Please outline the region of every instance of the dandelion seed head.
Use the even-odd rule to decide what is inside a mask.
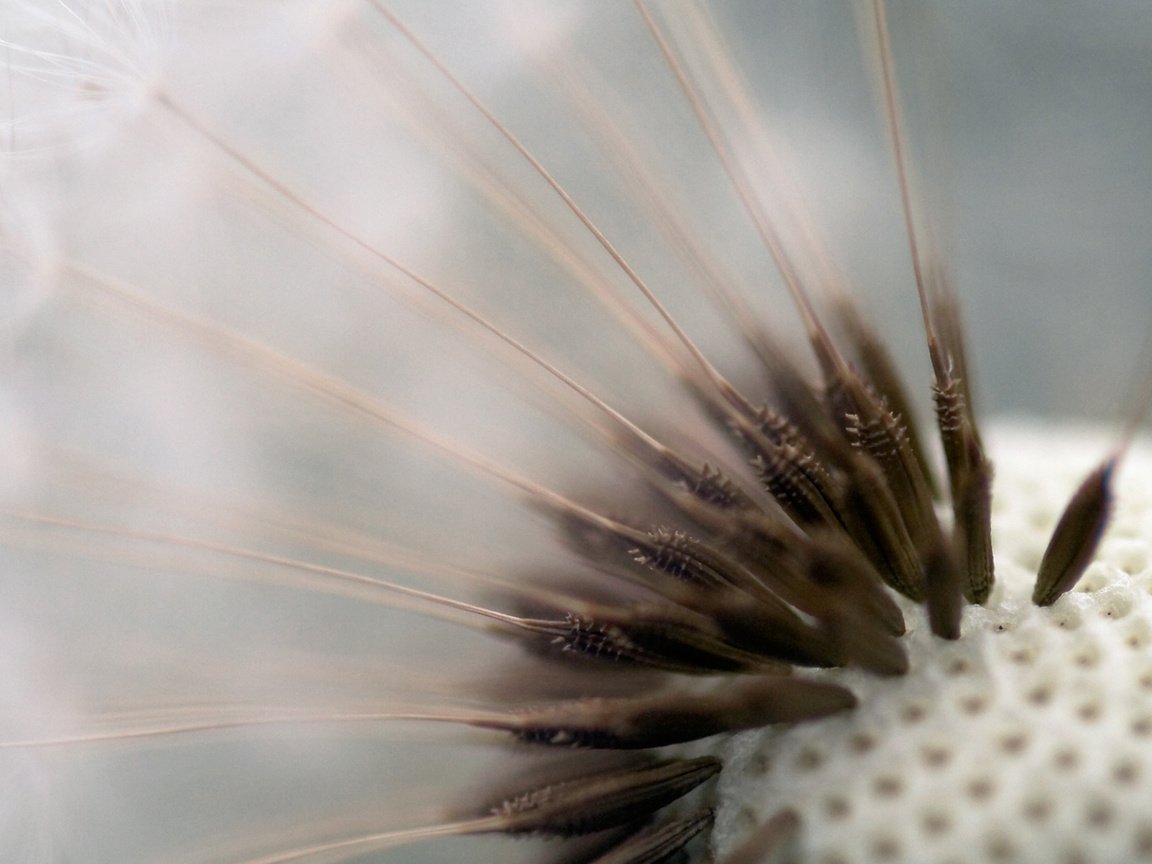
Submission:
[[[921,605],[900,601],[909,632],[901,637],[889,589],[863,590],[868,640],[853,640],[829,595],[751,600],[771,575],[755,557],[783,544],[782,566],[846,587],[901,544],[804,545],[782,508],[819,519],[846,508],[882,512],[890,478],[874,465],[846,453],[896,452],[908,433],[885,438],[885,417],[838,416],[855,447],[802,451],[796,439],[752,457],[743,447],[770,430],[784,438],[756,403],[743,414],[711,399],[686,341],[742,391],[772,400],[740,324],[763,324],[803,378],[817,376],[779,277],[645,26],[631,6],[487,2],[446,13],[428,2],[16,7],[35,32],[3,37],[36,63],[9,59],[4,258],[14,301],[0,324],[0,769],[34,792],[0,812],[17,859],[188,862],[376,860],[377,849],[419,836],[430,845],[379,853],[379,861],[562,858],[578,846],[501,845],[490,833],[573,834],[635,813],[609,805],[643,781],[651,761],[581,747],[683,739],[789,717],[796,727],[740,732],[664,751],[658,757],[723,756],[720,776],[657,817],[656,831],[717,831],[693,842],[692,856],[721,855],[761,822],[796,832],[802,861],[1106,860],[1148,855],[1148,455],[1139,445],[1128,456],[1111,534],[1079,587],[1047,609],[1028,598],[1048,538],[1077,479],[1110,442],[1072,436],[1064,423],[1015,429],[996,423],[987,438],[997,466],[993,530],[1000,581],[987,605],[964,607],[960,640],[933,637]],[[921,334],[882,125],[847,20],[713,10],[729,42],[707,49],[696,7],[654,9],[724,127],[757,196],[790,216],[784,241],[820,289],[839,277],[892,342],[914,345],[918,407],[928,406]],[[688,338],[680,340],[509,138],[518,138],[654,288]],[[754,70],[777,95],[723,87],[711,61]],[[829,484],[866,462],[848,497],[813,498],[801,474]],[[944,555],[918,534],[909,555],[916,575]],[[557,794],[584,811],[514,820]],[[844,82],[827,100],[804,74]],[[725,509],[749,497],[768,522]],[[39,115],[42,84],[65,93]],[[817,227],[838,235],[823,260]],[[999,173],[974,186],[1012,188]]]
[[[993,431],[999,467],[995,523],[998,585],[987,606],[966,609],[961,640],[949,644],[931,636],[920,610],[908,609],[910,670],[904,679],[880,679],[857,672],[830,673],[860,696],[861,707],[850,714],[790,730],[741,733],[726,745],[729,770],[722,779],[716,837],[722,848],[746,832],[754,813],[761,819],[783,801],[796,810],[805,824],[800,860],[859,862],[1032,861],[1077,854],[1087,861],[1144,860],[1149,772],[1147,737],[1152,698],[1146,649],[1152,617],[1148,542],[1139,526],[1147,524],[1145,480],[1150,466],[1146,450],[1135,453],[1125,485],[1132,494],[1117,514],[1115,529],[1079,588],[1047,609],[1030,602],[1033,576],[1062,492],[1075,484],[1093,447],[1106,446],[1106,439],[1075,431],[1042,435],[1036,429],[1006,426]]]

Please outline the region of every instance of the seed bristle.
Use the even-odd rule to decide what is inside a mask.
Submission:
[[[694,759],[665,760],[641,766],[604,771],[532,788],[505,799],[487,811],[497,818],[497,825],[483,830],[514,834],[536,834],[565,837],[572,837],[617,827],[648,816],[682,797],[717,774],[721,768],[720,761],[708,756]]]
[[[775,724],[800,724],[855,708],[857,697],[819,670],[848,666],[880,676],[904,675],[912,666],[900,597],[923,604],[934,637],[959,640],[965,601],[984,604],[993,592],[992,469],[978,428],[959,305],[915,190],[883,0],[872,0],[869,27],[881,61],[879,86],[932,375],[931,388],[945,471],[935,468],[906,385],[886,345],[852,298],[802,216],[760,189],[749,160],[722,126],[692,63],[675,48],[656,4],[634,1],[644,25],[796,309],[805,343],[796,353],[757,319],[718,262],[646,174],[628,189],[713,293],[713,305],[760,362],[753,375],[728,377],[725,355],[707,353],[648,277],[577,195],[458,73],[380,0],[368,0],[372,10],[516,157],[517,165],[575,222],[589,253],[548,223],[530,196],[519,196],[467,146],[447,158],[516,231],[584,288],[672,382],[672,421],[691,420],[672,434],[624,399],[615,404],[463,300],[470,286],[441,286],[319,205],[160,86],[147,98],[224,162],[317,234],[392,294],[436,307],[435,322],[464,326],[478,348],[497,345],[521,380],[544,391],[548,407],[611,460],[612,472],[575,492],[560,481],[539,481],[514,458],[485,457],[460,433],[442,434],[368,391],[208,318],[197,317],[84,264],[63,263],[59,277],[72,291],[132,310],[218,358],[275,379],[483,479],[543,514],[565,543],[529,581],[412,564],[415,573],[500,592],[491,603],[472,602],[343,569],[194,538],[2,510],[0,518],[203,551],[278,570],[280,584],[381,594],[384,605],[433,616],[517,643],[525,651],[505,672],[506,693],[481,688],[491,706],[453,710],[255,714],[88,735],[0,743],[2,750],[212,732],[237,726],[394,720],[463,724],[534,749],[650,750]],[[676,856],[715,821],[711,808],[640,827],[722,771],[718,758],[640,759],[615,751],[606,759],[501,797],[475,819],[302,846],[260,860],[267,863],[371,851],[404,842],[470,832],[571,837],[622,828],[628,834],[597,864],[655,864]],[[1084,479],[1062,514],[1039,568],[1032,601],[1049,606],[1075,585],[1097,550],[1111,512],[1113,476],[1126,443]],[[770,136],[701,8],[683,13],[698,23],[701,57],[761,160],[776,160]],[[780,811],[722,864],[787,859],[801,826],[794,812]],[[611,149],[621,132],[591,93],[573,84],[565,93],[594,138]],[[623,141],[615,157],[621,174],[644,172],[643,155]],[[402,555],[362,558],[385,567],[409,568]],[[335,555],[350,551],[317,536],[313,549]],[[550,682],[516,679],[520,663]],[[896,842],[885,838],[872,851],[892,858]],[[937,513],[937,501],[952,508],[952,525]]]

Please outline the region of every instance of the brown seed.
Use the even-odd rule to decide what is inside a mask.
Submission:
[[[489,811],[500,819],[498,827],[484,830],[513,834],[536,834],[571,837],[620,826],[649,815],[678,799],[719,772],[721,768],[720,760],[709,757],[686,760],[669,760],[636,767],[606,771],[534,788],[504,800]]]
[[[709,693],[662,693],[630,698],[572,700],[530,709],[503,717],[468,719],[469,725],[506,730],[527,742],[560,747],[610,749],[644,749],[686,742],[717,734],[779,723],[792,723],[821,717],[855,707],[855,696],[839,686],[795,678],[765,676],[727,684]]]
[[[1112,501],[1112,477],[1117,464],[1115,456],[1111,456],[1087,476],[1073,495],[1060,518],[1041,562],[1032,599],[1037,605],[1048,606],[1075,585],[1092,559],[1110,517]]]
[[[622,842],[606,853],[594,859],[588,864],[658,864],[681,850],[700,833],[710,828],[714,819],[714,813],[710,809],[701,811],[689,817],[673,820],[635,834]]]
[[[960,624],[963,607],[962,578],[957,560],[957,550],[939,534],[935,545],[926,551],[924,560],[926,601],[930,625],[933,634],[943,639],[956,640],[960,635]]]
[[[923,437],[905,385],[888,350],[879,336],[863,317],[859,309],[848,295],[844,294],[837,297],[832,310],[859,357],[861,368],[868,378],[868,382],[895,416],[902,418],[908,442],[914,454],[922,475],[928,483],[933,497],[938,497],[937,483],[923,444]]]

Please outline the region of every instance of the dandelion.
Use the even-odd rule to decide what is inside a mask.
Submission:
[[[1133,10],[940,9],[873,2],[857,9],[666,4],[307,2],[245,6],[9,4],[0,9],[5,66],[3,252],[5,268],[0,757],[8,791],[0,811],[5,860],[226,862],[479,860],[907,862],[1152,860],[1152,665],[1147,483],[1152,456],[1137,434],[1147,400],[1138,361],[1146,301],[1147,119],[1139,114],[1147,26]],[[1001,419],[1009,409],[1114,417],[1113,429]],[[1067,284],[1075,321],[995,332],[1063,302],[1045,286]],[[1110,284],[1124,314],[1085,321],[1085,299]],[[1094,135],[1062,147],[1056,108]],[[979,290],[995,312],[960,323]],[[1040,186],[1070,205],[1034,206]],[[970,376],[994,370],[981,400]],[[997,358],[1015,340],[1028,343],[1010,363]],[[1094,350],[1107,332],[1116,357]]]

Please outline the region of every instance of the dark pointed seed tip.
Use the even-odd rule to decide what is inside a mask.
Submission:
[[[826,624],[831,639],[845,659],[845,664],[884,676],[898,676],[908,672],[909,664],[906,651],[902,642],[888,633],[871,617],[857,614],[841,615],[830,618]]]
[[[1106,459],[1083,480],[1067,504],[1057,524],[1040,564],[1032,599],[1037,606],[1051,606],[1062,595],[1074,587],[1092,560],[1110,518],[1112,506],[1112,478],[1119,458],[1114,455]]]
[[[933,616],[930,621],[931,630],[934,636],[949,641],[955,641],[959,639],[961,635],[961,631],[959,621],[951,617],[942,616],[938,618]]]
[[[963,609],[963,590],[965,579],[961,576],[959,559],[963,558],[964,551],[949,547],[941,535],[925,564],[926,582],[926,602],[931,632],[936,636],[948,640],[957,640],[960,635],[960,625]]]
[[[714,810],[705,809],[687,817],[676,819],[636,833],[627,838],[606,853],[594,859],[588,864],[657,864],[669,861],[700,833],[710,828],[714,820]]]
[[[900,607],[887,594],[882,594],[872,608],[872,612],[877,618],[881,625],[889,635],[897,639],[904,636],[907,632],[907,625]]]
[[[910,662],[903,644],[897,639],[877,634],[865,653],[859,649],[855,660],[856,664],[876,674],[888,677],[899,677],[907,674],[910,668]]]
[[[965,576],[964,595],[970,602],[982,605],[989,599],[995,582],[995,564],[992,551],[991,524],[993,465],[987,459],[975,439],[969,439],[970,467],[952,507],[958,530],[956,540],[962,550],[961,558]]]
[[[790,679],[787,686],[793,690],[793,698],[797,708],[797,720],[816,719],[853,709],[859,704],[854,693],[839,685],[802,679]]]
[[[809,578],[820,584],[839,589],[845,596],[845,601],[858,608],[868,618],[872,620],[891,636],[900,637],[906,632],[906,624],[901,610],[884,585],[881,575],[857,546],[848,544],[843,535],[821,532],[812,536]]]
[[[960,639],[961,635],[961,630],[959,618],[955,617],[950,617],[946,618],[942,618],[938,621],[933,620],[931,624],[933,634],[939,638],[949,641],[956,641]]]

